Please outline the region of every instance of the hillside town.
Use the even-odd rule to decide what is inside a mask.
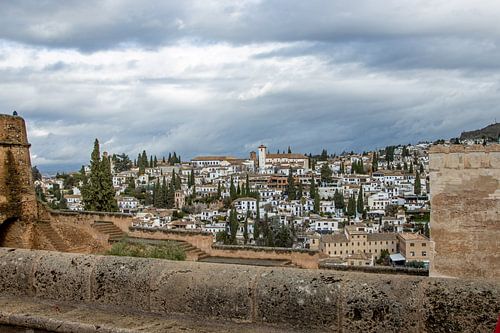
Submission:
[[[333,264],[373,266],[379,264],[403,265],[428,268],[431,250],[428,222],[430,216],[428,178],[428,149],[432,143],[422,143],[415,145],[390,146],[376,151],[357,153],[329,154],[325,149],[318,155],[294,153],[289,146],[287,151],[271,153],[268,147],[261,145],[246,158],[227,156],[199,156],[183,162],[175,152],[167,157],[148,156],[145,150],[134,161],[124,154],[102,154],[102,160],[108,160],[116,202],[114,210],[134,216],[134,226],[211,232],[221,244],[239,244],[251,246],[302,248],[318,250]],[[94,209],[86,207],[83,192],[92,169],[90,164],[75,174],[58,174],[54,177],[42,177],[35,167],[34,174],[37,195],[52,208],[78,211]]]

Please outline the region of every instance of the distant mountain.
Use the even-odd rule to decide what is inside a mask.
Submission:
[[[474,139],[481,139],[485,138],[493,141],[497,141],[500,136],[500,123],[496,123],[488,126],[482,129],[478,130],[470,131],[466,132],[462,132],[460,138],[461,140]]]

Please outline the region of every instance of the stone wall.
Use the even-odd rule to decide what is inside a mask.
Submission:
[[[219,320],[294,326],[306,332],[317,328],[330,332],[493,332],[500,308],[500,285],[493,282],[372,274],[286,268],[273,268],[188,262],[177,262],[165,260],[88,255],[0,248],[0,296],[52,300],[66,304],[85,304],[91,307],[106,307],[118,310],[155,315],[183,314],[199,318],[214,318]]]
[[[321,255],[319,251],[301,249],[279,248],[260,247],[231,245],[213,245],[209,255],[216,257],[242,258],[247,259],[260,259],[283,260],[288,260],[298,267],[312,269],[317,269],[319,261]]]
[[[430,224],[431,238],[435,242],[434,256],[430,269],[431,276],[438,276],[497,279],[500,275],[500,144],[484,146],[479,145],[466,147],[459,145],[447,146],[435,146],[430,150],[431,220]]]
[[[190,231],[184,230],[180,231],[174,230],[155,230],[146,228],[136,227],[131,227],[129,232],[129,236],[133,237],[150,239],[163,240],[167,240],[184,241],[188,243],[210,255],[213,242],[213,235],[208,232]]]

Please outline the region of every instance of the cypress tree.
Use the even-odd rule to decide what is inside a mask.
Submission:
[[[362,214],[364,210],[363,194],[363,190],[361,185],[360,188],[358,192],[357,205],[357,212],[360,214]]]
[[[251,193],[249,181],[249,176],[247,172],[246,177],[246,184],[245,189],[246,187],[245,195],[250,196]]]
[[[261,232],[260,212],[259,202],[259,198],[257,198],[256,205],[256,216],[254,222],[253,236],[255,243],[260,238]]]
[[[311,183],[309,195],[311,199],[314,199],[316,192],[316,187],[315,178],[313,174],[311,181]]]
[[[299,180],[299,183],[296,197],[298,200],[302,199],[303,195],[303,186],[302,181]]]
[[[111,168],[110,157],[103,157],[101,163],[101,167],[102,197],[103,201],[100,209],[101,211],[114,212],[118,210],[117,201],[116,203],[115,195],[116,193],[113,186]]]
[[[98,139],[95,139],[94,148],[91,154],[90,167],[90,172],[87,184],[82,192],[83,201],[85,209],[91,211],[98,211],[98,205],[101,189],[100,175],[101,169],[100,165],[101,161],[99,145]]]
[[[239,225],[237,217],[237,214],[234,208],[232,208],[230,212],[229,222],[230,236],[231,244],[235,245],[237,244],[236,239],[237,232]]]
[[[413,163],[410,162],[409,167],[409,173],[412,174],[413,174],[414,170],[413,167]]]
[[[420,195],[421,193],[421,185],[420,174],[418,171],[416,174],[414,185],[414,191],[415,195]]]
[[[288,146],[288,154],[291,154],[292,153],[291,148],[292,147]]]
[[[194,169],[192,169],[189,177],[189,182],[188,187],[194,186],[195,184],[195,180]]]
[[[220,181],[218,181],[217,192],[217,199],[220,199],[221,197],[221,185]]]
[[[108,157],[103,157],[101,161],[99,142],[98,139],[95,139],[94,148],[91,154],[90,169],[90,174],[88,180],[82,189],[82,194],[84,206],[86,210],[97,211],[108,211],[112,212],[117,210],[117,206],[115,198],[115,193],[112,182],[111,169],[110,161]]]
[[[378,170],[378,155],[375,151],[373,154],[372,161],[372,172],[374,172]]]
[[[153,156],[150,156],[149,167],[152,168],[154,167]]]
[[[157,167],[158,165],[158,160],[156,154],[154,157],[153,163],[153,167]]]
[[[230,184],[230,198],[231,202],[235,200],[237,196],[236,189],[234,183],[233,177],[231,175]]]
[[[236,194],[238,195],[236,196],[240,196],[241,194],[241,190],[239,182],[238,182]]]
[[[350,216],[355,216],[356,214],[356,200],[354,194],[353,194],[349,197],[347,209],[347,214]]]
[[[316,191],[314,195],[313,211],[318,214],[320,213],[320,197],[318,191]]]
[[[295,200],[296,198],[296,190],[294,182],[293,173],[293,171],[291,167],[290,166],[288,178],[287,192],[288,196],[288,200]]]
[[[249,237],[248,230],[248,213],[246,219],[245,217],[244,226],[243,235],[244,241],[245,246],[248,242]]]

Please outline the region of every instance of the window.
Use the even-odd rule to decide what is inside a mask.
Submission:
[[[334,255],[338,254],[336,253],[338,252],[334,251]]]
[[[416,245],[414,243],[410,243],[410,247],[414,247]]]
[[[422,243],[422,247],[426,247],[426,243]]]
[[[411,251],[410,254],[410,256],[414,257],[415,256],[415,252],[413,251]]]
[[[422,251],[422,256],[426,256],[426,251]]]

